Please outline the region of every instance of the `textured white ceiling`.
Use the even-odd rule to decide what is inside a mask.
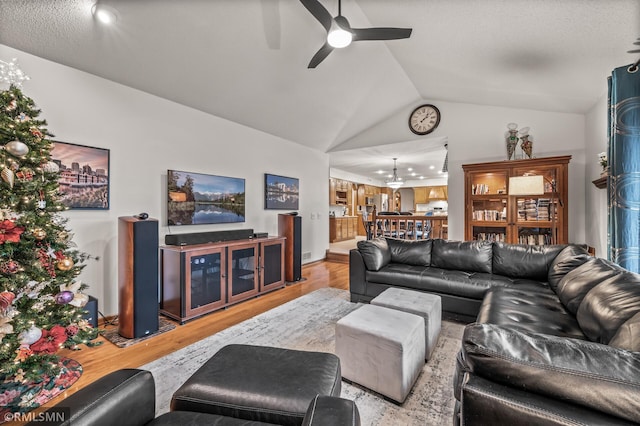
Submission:
[[[385,42],[365,40],[333,53],[315,69],[307,69],[308,62],[324,41],[324,29],[297,0],[101,0],[118,11],[118,23],[108,29],[97,24],[89,12],[94,0],[0,0],[0,43],[31,53],[328,153],[408,105],[437,100],[576,113],[585,113],[602,94],[603,81],[613,68],[638,59],[626,53],[640,34],[640,0],[343,0],[342,11],[353,27],[390,26],[414,28],[410,39]],[[337,0],[320,0],[334,16],[337,12]],[[338,167],[337,158],[346,156],[344,151],[330,159],[333,167]]]

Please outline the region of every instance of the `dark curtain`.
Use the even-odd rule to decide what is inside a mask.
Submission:
[[[640,70],[633,66],[625,66],[614,69],[609,81],[609,122],[608,133],[609,145],[608,149],[609,169],[608,201],[609,213],[609,259],[630,271],[640,272],[640,104]]]

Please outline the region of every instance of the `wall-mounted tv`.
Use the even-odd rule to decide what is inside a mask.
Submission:
[[[227,177],[205,174],[172,170],[168,170],[167,178],[168,196],[168,225],[182,225],[245,222],[245,180],[240,178]]]
[[[295,210],[299,210],[299,179],[295,178],[281,176],[270,174],[265,174],[265,209]]]

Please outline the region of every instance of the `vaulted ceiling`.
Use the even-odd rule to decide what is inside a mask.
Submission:
[[[602,94],[603,81],[614,67],[633,62],[638,58],[626,53],[640,34],[640,0],[343,0],[342,11],[353,27],[385,26],[414,28],[410,39],[390,41],[360,41],[332,53],[315,69],[306,68],[311,58],[325,41],[326,31],[298,0],[100,0],[117,11],[117,24],[107,28],[93,19],[90,10],[94,0],[0,0],[0,43],[325,152],[336,151],[354,137],[404,108],[408,111],[422,101],[446,101],[576,113],[586,113]],[[366,159],[354,152],[350,163],[343,154],[330,157],[333,167],[343,158],[342,168],[358,172]],[[440,167],[444,151],[431,141],[428,149],[408,140],[406,148],[415,146],[416,152],[439,151],[435,166]],[[337,15],[337,0],[320,0],[333,16]]]

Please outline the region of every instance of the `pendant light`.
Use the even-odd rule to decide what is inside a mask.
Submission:
[[[404,183],[401,178],[398,177],[396,164],[397,158],[393,158],[394,162],[393,175],[391,179],[386,182],[387,186],[391,187],[394,191],[395,190],[401,187]]]

